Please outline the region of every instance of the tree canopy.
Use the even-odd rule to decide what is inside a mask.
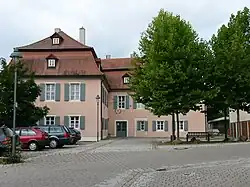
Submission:
[[[206,42],[200,40],[197,34],[189,23],[184,20],[179,16],[165,11],[162,9],[149,25],[146,31],[142,35],[139,44],[139,51],[134,62],[135,68],[132,74],[130,84],[133,94],[133,98],[138,102],[142,103],[156,115],[160,116],[175,113],[186,113],[190,110],[196,110],[200,108],[198,104],[202,101],[203,94],[207,94],[203,90],[204,85],[202,80],[203,74],[203,70],[207,60],[210,58],[211,53]]]
[[[13,114],[14,92],[14,78],[15,66],[17,71],[17,97],[16,120],[16,126],[28,126],[33,125],[47,114],[49,110],[47,107],[39,107],[35,105],[35,101],[40,94],[40,90],[39,86],[35,83],[34,78],[34,74],[30,74],[24,67],[22,63],[20,62],[17,63],[16,66],[12,64],[7,65],[6,61],[2,61],[2,70],[0,73],[0,121],[6,125],[12,128]]]

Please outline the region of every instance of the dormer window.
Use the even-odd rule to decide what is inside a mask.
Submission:
[[[53,41],[53,45],[59,45],[60,41],[60,38],[53,38],[52,43]]]
[[[123,82],[124,84],[128,84],[129,82],[130,77],[123,77]]]
[[[55,68],[56,66],[56,59],[48,59],[47,61],[49,69],[50,68]]]

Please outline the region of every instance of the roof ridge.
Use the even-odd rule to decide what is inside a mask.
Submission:
[[[59,34],[62,33],[64,34],[69,38],[76,42],[84,47],[91,48],[91,47],[84,44],[83,44],[72,37],[67,34],[63,31],[62,30],[57,34],[61,35]]]

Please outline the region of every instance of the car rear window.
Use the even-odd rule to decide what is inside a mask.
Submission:
[[[2,128],[0,128],[0,141],[3,141],[5,138],[5,136]]]
[[[50,127],[50,132],[53,133],[59,133],[63,132],[63,131],[62,127]]]

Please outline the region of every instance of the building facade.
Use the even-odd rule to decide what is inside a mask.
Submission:
[[[50,109],[48,116],[38,122],[39,124],[46,125],[62,124],[73,127],[80,130],[84,141],[95,141],[99,139],[105,139],[108,135],[116,137],[170,137],[172,130],[172,120],[171,116],[165,116],[159,117],[155,116],[144,108],[143,104],[134,102],[130,95],[130,91],[128,86],[129,76],[129,69],[131,66],[131,58],[112,58],[108,54],[105,59],[98,58],[95,52],[94,48],[85,45],[85,30],[80,27],[79,36],[79,42],[57,28],[52,35],[44,39],[26,46],[18,47],[23,56],[22,62],[31,71],[35,73],[36,78],[36,82],[41,88],[41,95],[35,103],[39,106],[48,106]],[[193,131],[200,132],[205,131],[205,114],[200,112],[191,111],[185,115],[180,115],[180,136],[184,137],[188,131]]]

